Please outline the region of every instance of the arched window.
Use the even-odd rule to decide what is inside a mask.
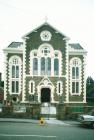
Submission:
[[[54,61],[54,75],[59,75],[59,63],[58,58],[55,58]]]
[[[15,94],[19,94],[20,92],[21,87],[20,89],[21,75],[21,61],[20,57],[16,56],[12,56],[9,61],[9,71],[10,75],[9,73],[10,77],[10,83],[9,81],[10,87],[10,93]]]
[[[70,71],[71,76],[70,74],[71,80],[70,78],[71,82],[70,80],[71,84],[71,94],[76,95],[81,93],[80,89],[81,83],[80,84],[81,74],[81,60],[78,58],[72,58],[72,60],[70,62],[70,67],[71,73]]]
[[[57,77],[62,75],[62,53],[58,50],[54,50],[52,46],[51,45],[47,43],[42,43],[44,44],[40,45],[38,49],[35,49],[30,52],[30,75],[38,76],[42,76],[46,75],[50,77],[51,76],[55,76]]]

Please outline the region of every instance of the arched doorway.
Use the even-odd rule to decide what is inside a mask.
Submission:
[[[49,102],[50,102],[51,98],[51,94],[50,96],[51,92],[52,91],[48,88],[42,88],[41,91],[41,101],[42,103]]]

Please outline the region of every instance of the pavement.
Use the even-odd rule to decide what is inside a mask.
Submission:
[[[56,125],[63,125],[65,126],[68,125],[66,126],[71,125],[79,125],[79,122],[78,121],[66,120],[63,121],[52,118],[48,118],[50,119],[44,119],[44,123],[47,124],[51,125],[49,124]],[[0,118],[0,122],[9,122],[22,123],[28,123],[39,124],[40,120],[28,119],[23,119],[9,118]]]

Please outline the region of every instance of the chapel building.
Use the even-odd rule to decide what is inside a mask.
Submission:
[[[22,36],[23,42],[12,42],[5,50],[4,48],[5,60],[5,69],[4,92],[4,101],[7,102],[12,102],[12,104],[18,103],[26,105],[31,103],[34,107],[35,104],[42,105],[46,103],[50,104],[51,106],[55,106],[59,104],[62,104],[62,108],[64,105],[71,104],[82,104],[86,103],[86,81],[85,76],[86,52],[83,48],[79,43],[69,43],[69,39],[66,35],[62,33],[48,23],[46,21],[44,24],[23,36],[23,38]]]

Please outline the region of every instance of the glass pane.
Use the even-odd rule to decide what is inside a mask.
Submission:
[[[72,82],[72,93],[75,93],[75,82]]]
[[[12,93],[16,92],[15,91],[15,81],[12,81]]]
[[[58,59],[54,59],[54,74],[57,75],[59,74],[59,63]]]
[[[19,66],[16,66],[16,78],[19,78]]]
[[[36,75],[38,74],[38,60],[39,59],[35,58],[33,60],[33,74]]]
[[[58,84],[58,90],[59,88],[58,92],[60,93],[61,88],[61,84],[59,82]]]
[[[31,81],[31,93],[33,93],[33,83]]]
[[[43,56],[41,59],[41,73],[42,75],[45,74],[45,58]]]
[[[47,68],[46,70],[47,72],[46,73],[48,74],[46,75],[51,75],[51,58],[47,58],[47,66],[46,64]]]
[[[76,77],[78,80],[79,76],[79,69],[80,68],[76,67]]]
[[[34,58],[33,61],[33,68],[34,70],[38,70],[38,62],[37,58]]]
[[[75,79],[75,67],[72,67],[72,79]]]
[[[16,81],[16,93],[20,92],[19,91],[19,83],[20,82]]]
[[[15,66],[12,66],[12,78],[15,78]]]
[[[79,93],[79,82],[76,82],[76,93]]]

